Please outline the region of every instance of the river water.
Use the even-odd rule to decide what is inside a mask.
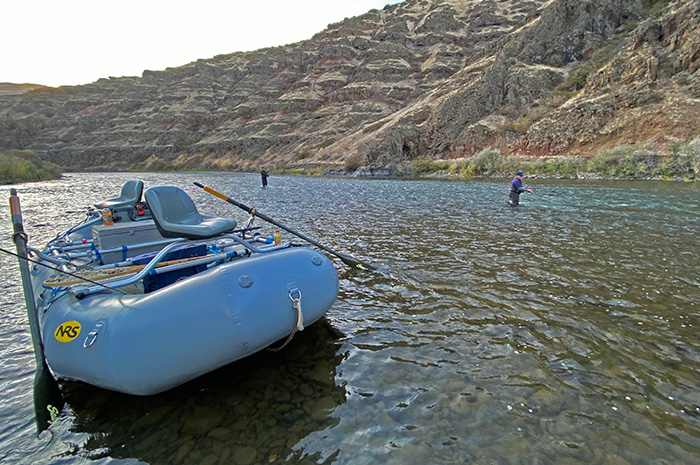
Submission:
[[[192,186],[195,180],[226,194],[342,253],[373,264],[377,272],[354,272],[334,258],[341,277],[339,297],[325,319],[302,332],[280,353],[265,352],[228,366],[164,394],[145,398],[117,394],[77,383],[61,382],[67,405],[51,428],[37,436],[32,401],[34,361],[16,260],[2,254],[0,349],[0,461],[4,464],[249,464],[275,463],[398,464],[700,464],[700,183],[532,181],[533,194],[523,194],[519,209],[505,205],[508,180],[482,181],[391,180],[272,176],[269,189],[261,189],[259,175],[211,173],[143,174],[138,175],[148,187],[169,184],[187,189],[203,213],[246,219],[244,213]],[[17,185],[31,245],[39,247],[83,214],[85,204],[116,196],[122,184],[136,174],[71,174],[58,181]],[[3,248],[13,250],[7,187],[1,210]]]

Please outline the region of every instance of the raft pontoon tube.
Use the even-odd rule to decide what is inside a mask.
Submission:
[[[251,218],[238,230],[236,220],[202,215],[184,190],[171,186],[154,187],[145,192],[145,203],[141,201],[142,181],[130,181],[125,184],[119,197],[94,204],[99,208],[109,207],[114,224],[104,225],[100,212],[90,209],[84,221],[56,237],[41,251],[33,249],[40,263],[60,268],[71,275],[38,264],[32,267],[32,280],[46,358],[51,370],[60,378],[80,381],[111,390],[132,394],[149,395],[164,391],[272,345],[322,318],[334,302],[338,292],[338,275],[331,261],[324,255],[312,249],[285,243],[274,245],[271,239],[260,235]]]

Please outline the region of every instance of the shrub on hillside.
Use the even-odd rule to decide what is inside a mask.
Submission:
[[[448,170],[450,166],[449,162],[439,161],[432,160],[424,156],[418,156],[412,160],[411,165],[412,169],[415,174],[423,174]]]
[[[676,144],[672,147],[671,154],[671,160],[668,167],[670,176],[681,177],[688,179],[700,179],[700,137],[694,139],[687,143],[683,144]]]
[[[607,150],[603,150],[590,159],[587,165],[587,170],[607,177],[636,179],[647,178],[688,177],[689,166],[684,167],[684,163],[678,164],[673,160],[680,158],[676,155],[667,156],[661,155],[662,149],[655,144],[650,142],[631,145],[622,145]]]
[[[364,161],[364,157],[359,153],[354,154],[349,156],[345,161],[344,169],[348,172],[353,172],[358,170],[362,166]]]
[[[501,165],[502,159],[500,152],[489,147],[478,153],[474,158],[471,163],[474,167],[475,174],[482,175],[495,174],[498,170],[499,166]]]
[[[6,184],[10,183],[34,181],[39,181],[59,178],[61,174],[60,168],[54,164],[40,159],[34,152],[19,150],[4,150],[0,152],[0,183]]]
[[[461,160],[450,164],[449,171],[450,175],[464,177],[472,177],[476,175],[474,165],[465,160]]]

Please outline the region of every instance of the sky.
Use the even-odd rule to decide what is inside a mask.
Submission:
[[[129,76],[141,76],[144,70],[161,70],[220,55],[293,43],[310,38],[331,24],[403,0],[208,0],[184,1],[168,0],[4,0],[2,7],[3,23],[0,30],[0,82],[41,84],[51,86],[88,84],[102,78]]]

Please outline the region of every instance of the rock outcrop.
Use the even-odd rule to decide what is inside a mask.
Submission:
[[[144,71],[142,76],[103,79],[85,86],[52,88],[0,85],[0,148],[31,150],[69,170],[108,169],[254,169],[260,166],[284,168],[342,169],[350,158],[366,169],[397,169],[419,156],[444,159],[468,157],[489,146],[505,152],[532,155],[590,155],[601,148],[643,140],[684,141],[700,135],[700,32],[700,1],[678,0],[651,14],[638,0],[410,0],[331,25],[305,42],[251,52],[225,55],[162,71]]]

